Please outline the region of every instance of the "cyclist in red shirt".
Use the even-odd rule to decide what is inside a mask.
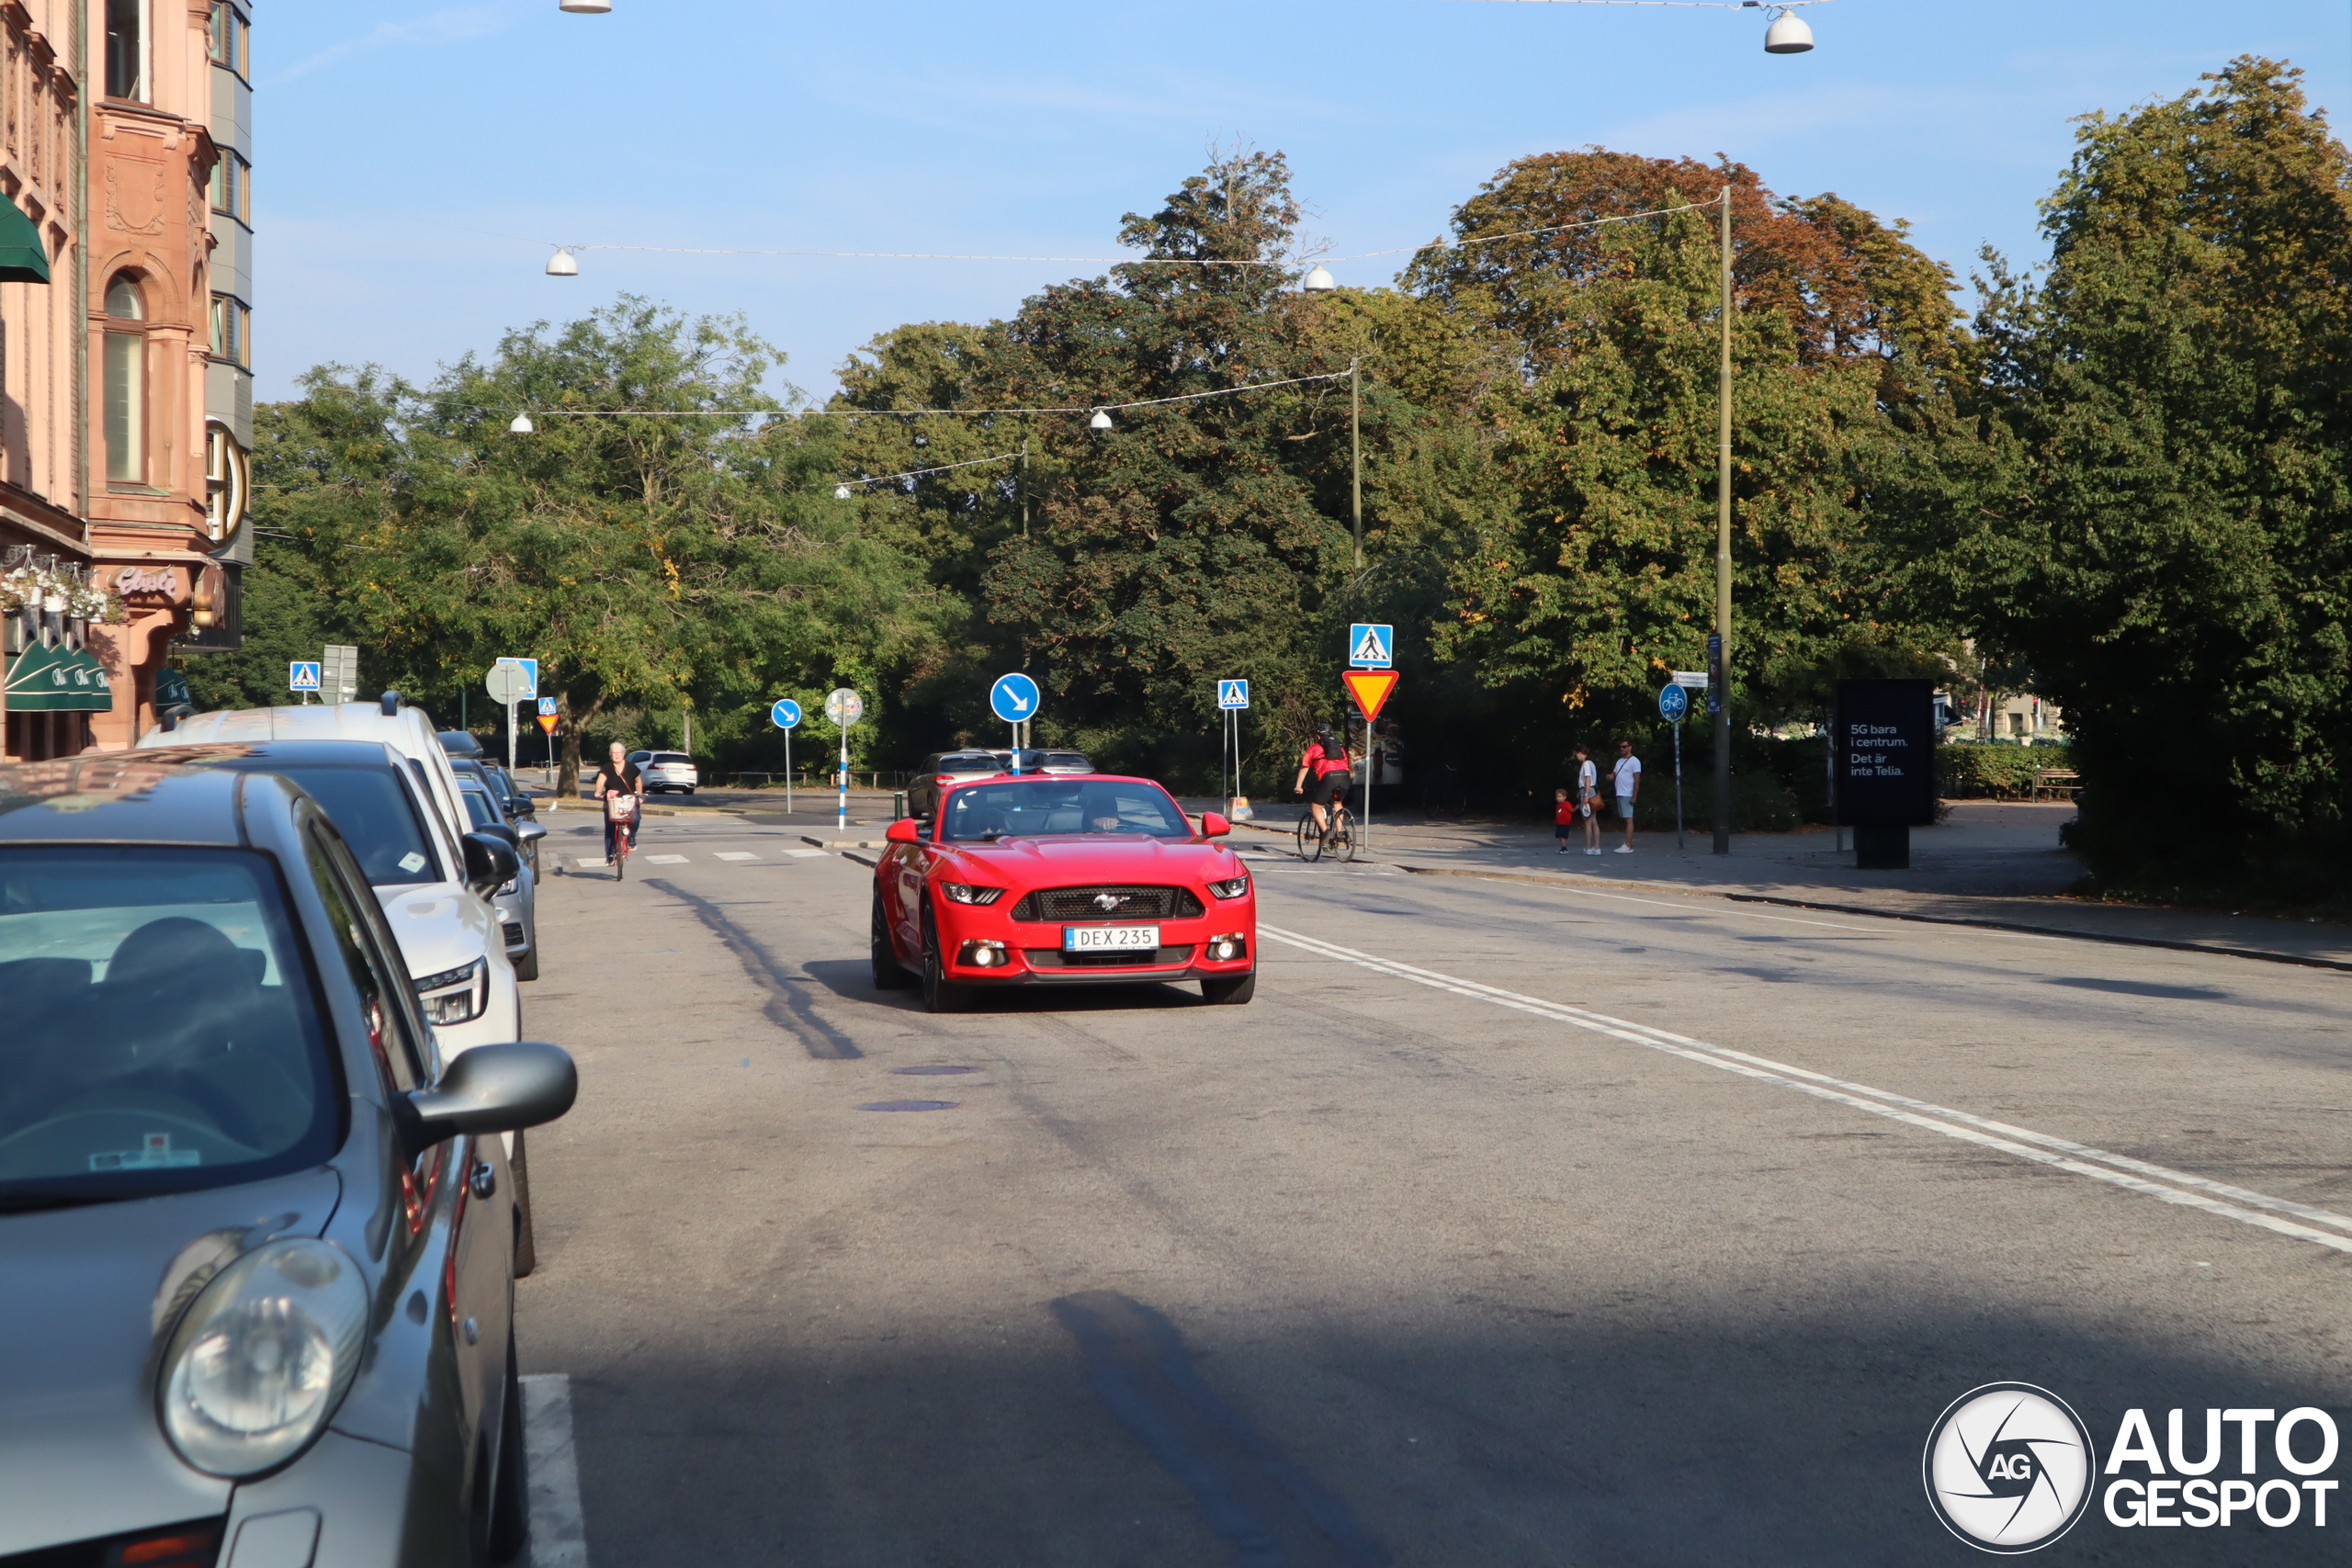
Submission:
[[[1334,737],[1331,725],[1324,724],[1317,727],[1316,739],[1303,754],[1293,793],[1306,789],[1313,818],[1319,833],[1329,828],[1325,807],[1351,784],[1351,764],[1344,739]],[[1311,788],[1306,784],[1310,772],[1315,778]]]

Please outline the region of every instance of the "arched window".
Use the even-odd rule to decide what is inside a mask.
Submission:
[[[110,321],[104,337],[102,390],[107,480],[138,485],[146,479],[145,426],[146,338],[144,332],[115,330],[115,322],[128,326],[146,321],[143,294],[132,275],[122,272],[110,280],[104,297],[104,310]]]

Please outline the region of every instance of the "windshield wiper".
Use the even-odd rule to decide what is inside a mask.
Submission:
[[[105,1203],[131,1194],[103,1196],[78,1193],[28,1191],[0,1191],[0,1213],[31,1213]]]

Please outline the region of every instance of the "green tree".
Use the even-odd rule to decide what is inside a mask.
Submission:
[[[2064,706],[2086,785],[2074,840],[2102,881],[2123,887],[2221,886],[2340,896],[2348,850],[2345,736],[2352,716],[2352,540],[2347,450],[2352,450],[2352,167],[2287,65],[2244,57],[2179,98],[2083,120],[2072,164],[2042,210],[2053,262],[2039,286],[1996,267],[1982,327],[1981,408],[2015,437],[2014,457],[1955,490],[1950,533],[1953,580],[1993,652],[2022,660],[2036,690]]]

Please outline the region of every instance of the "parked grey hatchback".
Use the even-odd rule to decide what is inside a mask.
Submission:
[[[577,1074],[564,1051],[533,1042],[481,1044],[442,1065],[396,943],[362,869],[315,801],[279,775],[184,767],[133,752],[0,769],[0,1557],[66,1568],[368,1568],[511,1560],[526,1546],[528,1509],[513,1329],[514,1210],[500,1133],[553,1121],[572,1104]]]

